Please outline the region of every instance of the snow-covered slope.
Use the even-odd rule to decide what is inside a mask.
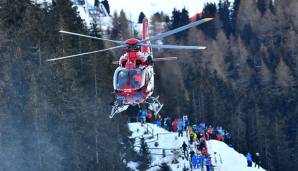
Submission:
[[[170,166],[173,171],[181,171],[185,168],[190,168],[190,162],[187,160],[182,158],[182,152],[180,148],[184,140],[188,144],[188,137],[184,131],[183,137],[178,137],[178,134],[175,132],[169,132],[152,124],[146,124],[142,126],[140,123],[129,123],[128,125],[130,130],[132,134],[130,138],[135,138],[135,150],[139,153],[140,139],[142,136],[145,138],[151,153],[152,161],[149,171],[159,170],[162,163],[166,163]],[[208,153],[211,154],[212,162],[215,171],[261,171],[265,170],[261,168],[259,169],[253,167],[251,168],[247,167],[246,159],[244,155],[239,153],[222,142],[214,140],[209,140],[211,141],[207,141]],[[137,165],[136,161],[132,161],[127,164],[132,170],[137,170]],[[174,153],[177,152],[176,156],[178,156],[178,163],[172,165],[172,162],[175,157]],[[165,157],[162,156],[163,150],[161,149],[165,149]],[[158,146],[155,145],[158,144]]]
[[[94,16],[92,17],[90,13],[90,10],[94,9],[94,4],[95,0],[85,0],[85,3],[83,4],[79,4],[77,0],[71,0],[77,8],[77,12],[78,11],[80,16],[85,22],[88,28],[89,27],[90,27],[92,23],[96,23],[104,30],[112,25],[111,23],[112,21],[111,17],[107,16],[103,17],[102,15],[100,16]],[[48,3],[48,5],[51,5],[52,0],[32,0],[32,2],[44,5],[44,3]]]
[[[261,171],[265,170],[261,168],[259,169],[252,167],[253,168],[247,167],[246,168],[247,163],[246,159],[244,155],[239,153],[232,148],[231,148],[226,144],[223,142],[215,140],[209,140],[211,141],[207,141],[207,146],[210,154],[212,154],[213,159],[213,163],[217,166],[217,170],[222,171]],[[216,154],[213,153],[216,152]],[[216,164],[215,162],[216,159]]]

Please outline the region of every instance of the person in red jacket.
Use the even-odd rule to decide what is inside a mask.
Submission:
[[[177,128],[179,121],[180,120],[176,119],[172,122],[172,129],[175,133],[177,130]]]
[[[152,116],[153,118],[152,113],[150,110],[149,110],[146,117],[148,123],[151,123],[152,121]]]

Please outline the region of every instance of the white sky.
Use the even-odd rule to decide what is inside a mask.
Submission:
[[[140,12],[144,12],[146,16],[152,16],[154,13],[162,11],[170,16],[171,16],[172,12],[174,8],[181,10],[184,6],[189,12],[189,16],[192,16],[199,12],[201,12],[205,3],[210,2],[214,2],[218,3],[218,0],[108,0],[110,7],[111,15],[115,11],[119,12],[122,8],[125,12],[128,18],[132,20],[137,21]]]

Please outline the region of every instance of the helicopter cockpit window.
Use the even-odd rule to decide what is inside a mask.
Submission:
[[[144,72],[142,68],[136,68],[132,70],[128,70],[124,68],[120,68],[122,69],[118,69],[115,71],[114,80],[114,88],[117,90],[121,90],[130,89],[134,90],[139,89],[143,87],[145,83],[145,76]]]

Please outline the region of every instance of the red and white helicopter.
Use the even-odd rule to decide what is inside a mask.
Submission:
[[[151,44],[150,41],[159,40],[163,38],[196,26],[211,20],[214,18],[207,18],[199,20],[175,29],[150,37],[149,36],[148,20],[144,17],[143,22],[142,38],[141,40],[133,38],[123,41],[112,40],[108,39],[95,37],[67,31],[60,31],[60,33],[84,37],[112,42],[119,45],[106,49],[82,53],[73,55],[50,59],[47,61],[53,61],[76,57],[120,48],[125,48],[126,53],[122,55],[118,61],[114,61],[113,64],[119,65],[118,66],[114,73],[113,84],[115,96],[115,100],[113,104],[111,113],[109,117],[112,118],[116,114],[126,110],[130,106],[140,105],[147,102],[149,110],[153,111],[156,116],[163,106],[158,100],[158,97],[152,97],[154,86],[154,76],[153,63],[159,61],[163,61],[176,60],[176,57],[153,58],[152,48],[162,49],[160,48],[171,49],[194,49],[196,50],[207,49],[203,46],[191,46],[169,45],[161,45]]]

